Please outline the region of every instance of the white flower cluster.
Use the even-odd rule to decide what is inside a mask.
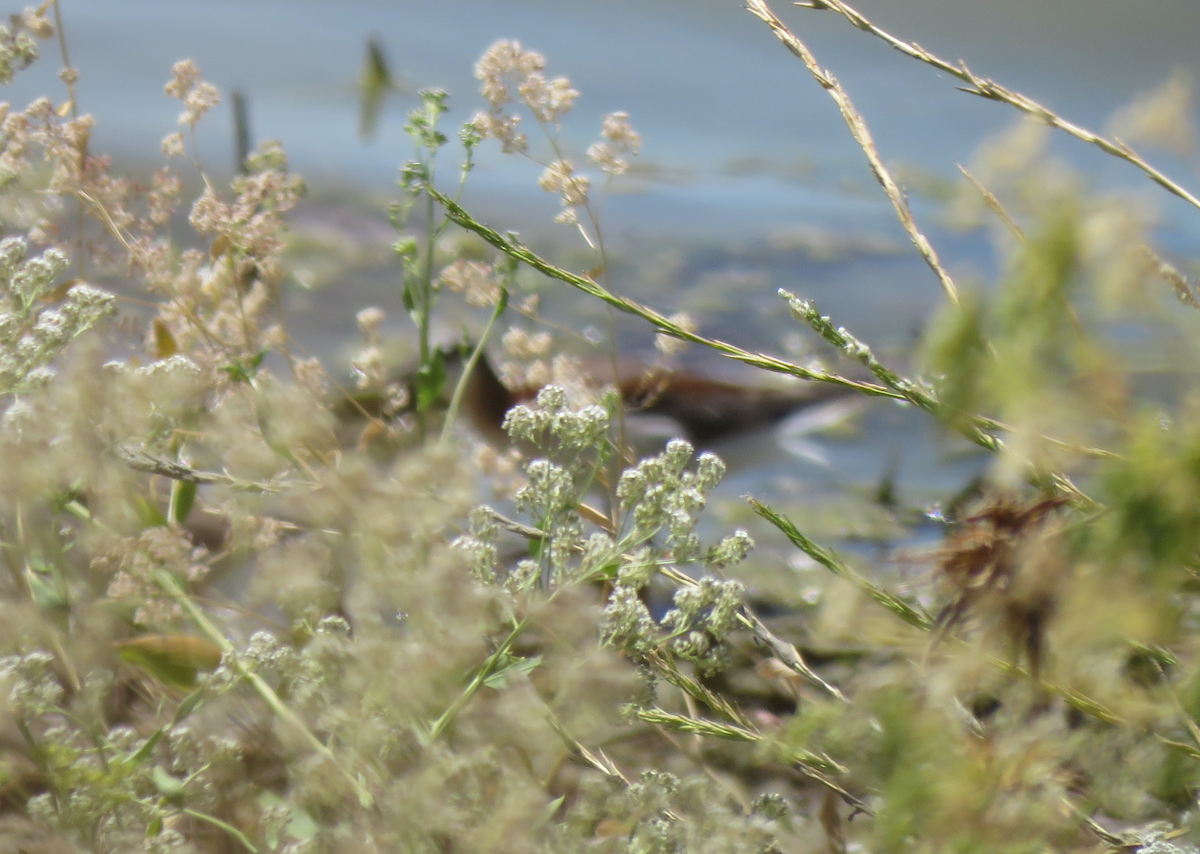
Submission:
[[[674,607],[663,617],[662,626],[669,634],[674,651],[683,657],[702,661],[710,658],[717,647],[733,629],[737,615],[741,607],[744,589],[740,582],[706,577],[696,587],[679,587],[674,596]]]
[[[524,50],[518,41],[501,40],[493,44],[475,65],[475,77],[481,81],[483,95],[489,102],[490,110],[475,117],[473,123],[479,136],[496,138],[502,143],[505,152],[523,152],[526,147],[525,137],[518,132],[519,118],[506,109],[515,97],[526,105],[540,123],[558,123],[571,108],[579,93],[571,87],[569,79],[563,77],[547,80],[543,74],[545,58],[537,52]]]
[[[490,582],[496,581],[496,570],[499,558],[497,543],[500,531],[499,523],[490,508],[482,506],[473,509],[469,517],[470,533],[455,540],[455,546],[467,554],[472,573],[479,581]]]
[[[587,151],[588,158],[605,172],[614,175],[622,174],[628,170],[627,155],[636,155],[640,150],[642,140],[640,135],[633,129],[627,113],[620,111],[603,116],[601,134],[602,140],[592,144]]]
[[[273,680],[282,680],[292,689],[301,687],[312,688],[321,681],[321,675],[317,663],[303,655],[290,645],[282,642],[268,631],[258,631],[252,635],[245,649],[240,656],[242,663],[261,676],[266,676]]]
[[[545,59],[540,53],[526,50],[517,41],[501,40],[493,44],[476,63],[475,75],[481,82],[482,94],[489,104],[489,110],[477,114],[463,130],[473,139],[497,139],[506,154],[527,154],[528,141],[520,129],[520,117],[510,108],[513,103],[523,104],[551,139],[555,152],[560,150],[555,138],[558,125],[570,110],[579,94],[565,77],[548,80],[544,75]],[[587,156],[592,163],[611,177],[628,171],[628,157],[639,152],[642,140],[630,123],[627,112],[615,112],[602,117],[601,138],[587,149]],[[563,208],[555,219],[562,224],[579,224],[579,208],[587,208],[592,179],[578,171],[574,164],[560,156],[546,165],[538,183],[542,189],[560,196]]]
[[[16,71],[25,69],[38,58],[37,38],[47,38],[53,35],[53,28],[43,14],[31,9],[23,16],[13,15],[12,26],[0,26],[0,83],[6,84],[10,83]]]
[[[639,538],[644,539],[665,528],[669,534],[666,543],[676,561],[693,560],[699,553],[699,540],[694,531],[698,514],[706,506],[707,495],[723,477],[725,468],[720,459],[708,452],[697,457],[695,473],[685,470],[693,458],[694,448],[681,438],[668,443],[662,454],[646,459],[622,474],[617,490],[617,495]]]
[[[695,527],[708,495],[724,475],[725,466],[716,456],[706,453],[696,458],[694,471],[689,471],[694,449],[684,440],[672,440],[659,456],[649,458],[623,473],[616,490],[627,529],[621,542],[641,544],[641,548],[627,549],[605,612],[605,635],[608,641],[636,654],[667,645],[675,654],[692,660],[709,670],[721,664],[723,642],[731,630],[742,603],[743,588],[739,583],[706,576],[694,585],[677,588],[673,601],[674,607],[656,624],[645,604],[643,592],[664,562],[687,564],[702,558]],[[719,569],[740,562],[754,546],[747,532],[738,530],[702,555],[706,566]],[[656,540],[664,530],[667,536],[661,546]]]
[[[604,407],[592,404],[575,410],[569,406],[567,393],[558,386],[547,386],[539,392],[534,406],[518,406],[509,411],[503,427],[514,440],[532,443],[547,456],[528,462],[525,470],[526,484],[513,496],[517,508],[530,516],[546,536],[541,563],[522,567],[507,581],[509,588],[520,588],[539,578],[543,587],[564,583],[575,576],[571,571],[571,557],[583,538],[583,526],[576,509],[593,474],[590,452],[604,448],[610,423],[610,413]]]
[[[548,353],[553,342],[550,333],[545,331],[540,331],[532,335],[522,328],[514,326],[507,330],[502,339],[502,345],[505,353],[515,358],[525,360],[532,360],[542,358]]]
[[[547,192],[560,194],[565,208],[573,208],[587,204],[590,178],[576,173],[573,164],[566,160],[556,160],[545,169],[538,182],[540,188]]]
[[[568,406],[567,393],[557,386],[547,386],[538,393],[535,407],[520,405],[509,410],[502,427],[513,440],[529,442],[548,452],[578,452],[595,446],[606,436],[611,416],[606,409],[597,405],[586,406],[578,411],[572,411]]]
[[[165,87],[166,94],[181,100],[185,108],[178,118],[178,124],[193,129],[200,118],[220,101],[217,88],[202,79],[200,70],[192,60],[182,60],[174,65],[172,69],[173,78]]]
[[[57,278],[70,267],[67,257],[58,249],[49,249],[43,255],[26,260],[29,245],[23,237],[9,237],[0,242],[0,394],[21,392],[42,384],[54,375],[48,365],[72,340],[113,310],[115,297],[104,291],[83,283],[72,285],[62,302],[52,307],[45,301]]]
[[[513,407],[504,424],[513,440],[533,444],[543,455],[525,465],[527,484],[514,496],[517,509],[530,517],[543,542],[535,559],[525,559],[501,571],[497,544],[500,528],[493,510],[481,508],[471,515],[471,532],[456,543],[468,555],[477,578],[503,584],[514,594],[538,586],[547,589],[582,580],[604,578],[613,582],[605,613],[605,640],[639,656],[665,648],[710,670],[721,664],[725,641],[743,604],[741,584],[708,576],[676,590],[672,608],[657,622],[645,604],[645,591],[665,564],[698,564],[717,570],[740,562],[754,545],[747,532],[738,530],[705,552],[695,531],[699,515],[726,468],[712,453],[694,457],[694,448],[684,440],[673,440],[660,455],[646,459],[622,473],[616,491],[618,516],[615,536],[601,531],[586,536],[579,508],[606,454],[609,411],[594,405],[572,410],[562,389],[549,385],[540,392],[535,405]]]
[[[453,292],[463,294],[467,304],[473,307],[495,307],[502,297],[502,284],[493,265],[481,262],[458,259],[442,270],[439,279],[439,285]]]
[[[386,318],[382,309],[372,306],[360,310],[356,315],[356,321],[366,338],[366,344],[354,354],[351,360],[352,373],[355,378],[357,389],[365,391],[376,391],[387,394],[384,387],[388,385],[389,371],[383,348],[383,340],[379,329]]]
[[[186,376],[194,378],[201,376],[201,369],[193,360],[181,354],[175,354],[165,359],[161,359],[135,369],[134,374],[140,377],[152,378],[162,376]],[[125,366],[121,363],[109,363],[118,366],[118,370]]]
[[[54,671],[55,659],[50,653],[36,650],[22,654],[7,656],[0,660],[0,677],[9,681],[8,706],[12,713],[25,722],[59,711],[65,692]]]

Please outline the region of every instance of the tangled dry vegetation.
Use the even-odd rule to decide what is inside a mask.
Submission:
[[[397,303],[413,318],[417,370],[401,381],[389,370],[380,309],[364,306],[351,386],[294,346],[282,322],[287,216],[304,191],[278,144],[261,146],[228,188],[217,187],[194,158],[194,129],[219,96],[189,61],[176,64],[167,93],[183,102],[179,131],[163,140],[168,164],[143,182],[116,176],[89,141],[94,119],[76,111],[73,68],[63,70],[67,100],[2,107],[0,287],[0,682],[0,849],[27,852],[889,852],[1194,851],[1200,778],[1200,402],[1192,385],[1200,300],[1185,275],[1154,251],[1151,223],[1138,199],[1100,193],[1047,151],[1055,127],[1122,159],[1186,202],[1197,201],[1126,144],[1077,127],[1028,99],[881,31],[840,0],[809,3],[960,79],[972,92],[1033,116],[982,152],[948,211],[960,225],[994,229],[1003,274],[988,286],[956,282],[940,261],[845,90],[763,1],[748,4],[829,92],[947,300],[908,379],[798,294],[779,296],[848,371],[744,351],[616,293],[607,279],[600,201],[642,143],[626,114],[606,115],[585,167],[572,163],[557,134],[578,93],[516,42],[497,42],[477,65],[487,107],[461,130],[463,182],[480,144],[541,164],[540,187],[562,198],[559,220],[595,251],[596,268],[575,274],[474,218],[436,177],[446,93],[426,91],[408,126],[417,153],[400,172]],[[696,526],[725,465],[679,439],[640,461],[628,450],[623,403],[556,352],[521,277],[538,274],[649,323],[667,357],[688,343],[765,370],[916,408],[995,456],[986,479],[947,503],[927,570],[904,582],[848,562],[770,506],[750,499],[758,523],[828,575],[817,595],[785,606],[748,596],[738,570],[755,544],[742,529],[703,541]],[[502,327],[506,382],[543,389],[506,415],[511,445],[476,449],[460,423],[472,374]],[[1124,137],[1194,155],[1184,82],[1176,80],[1117,117]],[[56,34],[49,3],[0,29],[0,77],[19,73]],[[439,299],[460,299],[483,312],[477,341],[449,354],[430,332]],[[202,187],[186,212],[193,237],[171,242],[186,179]],[[478,504],[481,482],[504,495],[503,512]],[[1149,366],[1173,370],[1155,394],[1146,391]],[[1131,329],[1155,344],[1131,354]]]

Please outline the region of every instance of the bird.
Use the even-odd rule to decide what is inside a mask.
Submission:
[[[582,360],[578,363],[586,382],[595,388],[612,387],[619,393],[631,431],[650,442],[682,437],[701,449],[732,437],[775,426],[803,408],[846,398],[845,390],[825,384],[801,380],[788,387],[741,383],[684,368],[672,368],[631,358]],[[543,386],[536,383],[524,383],[511,387],[502,382],[486,352],[481,354],[467,382],[461,412],[479,435],[495,444],[506,443],[502,426],[510,408],[534,400]],[[375,418],[383,414],[385,400],[379,393],[357,395],[340,409],[344,415],[358,410]],[[462,348],[443,350],[448,379],[444,395],[447,400],[464,363]],[[405,372],[398,379],[410,403],[397,414],[411,416],[416,395],[414,371]]]

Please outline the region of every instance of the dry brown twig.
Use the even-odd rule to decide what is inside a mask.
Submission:
[[[1118,139],[1108,139],[1064,119],[1045,106],[1022,94],[1009,89],[990,79],[976,76],[961,59],[956,65],[938,57],[913,42],[907,42],[879,28],[854,8],[841,0],[807,0],[792,4],[804,8],[836,11],[856,27],[879,38],[900,52],[946,73],[967,84],[969,88],[959,87],[965,92],[1012,106],[1019,110],[1133,165],[1166,190],[1200,209],[1200,199],[1150,164],[1127,144]],[[748,0],[748,8],[757,15],[756,7],[767,8],[762,0]]]
[[[820,66],[807,46],[787,28],[763,0],[746,0],[747,9],[766,23],[786,48],[802,61],[817,82],[826,90],[837,105],[855,141],[864,152],[872,171],[894,208],[898,218],[911,240],[935,275],[952,303],[958,304],[958,290],[952,278],[941,263],[936,251],[917,225],[905,195],[881,160],[866,122],[857,110],[846,92],[833,74]]]
[[[995,194],[974,176],[967,168],[960,164],[956,164],[959,170],[964,177],[982,197],[985,203],[1004,223],[1023,245],[1026,241],[1026,237],[1022,228],[1004,207]]]
[[[971,71],[964,60],[954,64],[935,55],[914,42],[905,41],[880,28],[843,0],[806,0],[792,4],[802,8],[836,11],[857,28],[875,36],[905,55],[923,62],[969,85],[961,91],[1011,106],[1134,166],[1164,189],[1200,209],[1200,198],[1158,170],[1126,143],[1117,138],[1109,139],[1063,118],[1041,103]],[[876,167],[878,156],[866,127],[831,73],[819,68],[807,47],[781,23],[763,0],[747,0],[747,9],[767,23],[783,43],[803,61],[820,84],[827,89],[838,104],[853,135],[866,154],[877,177],[896,209],[902,223],[945,287],[946,281],[935,254],[926,254],[911,216],[901,194],[895,195]],[[1157,274],[1168,282],[1183,303],[1200,309],[1200,300],[1186,277],[1147,247],[1146,251]],[[965,176],[984,196],[989,206],[1021,237],[1021,229],[1001,208],[993,195],[960,166]]]
[[[113,449],[115,456],[132,469],[147,473],[160,475],[173,480],[197,485],[214,484],[225,484],[241,490],[269,493],[281,491],[283,485],[244,480],[222,473],[200,471],[184,464],[155,456],[140,447],[131,447],[116,445]]]
[[[979,77],[961,60],[955,65],[930,52],[915,42],[907,42],[874,25],[863,14],[842,0],[805,0],[791,5],[837,12],[857,28],[878,38],[903,54],[947,73],[967,84],[971,88],[960,88],[968,94],[1007,104],[1099,149],[1107,154],[1131,164],[1164,190],[1200,209],[1200,199],[1154,167],[1128,145],[1119,139],[1109,139],[1066,120],[1049,108],[986,77]],[[1184,305],[1200,308],[1200,303],[1193,284],[1179,271],[1162,259],[1151,247],[1146,247],[1146,254],[1155,271],[1169,284]],[[994,197],[965,169],[960,168],[967,180],[979,190],[990,207],[1020,236],[1020,229],[998,205]],[[763,4],[762,0],[749,0],[750,11],[759,14],[752,7]]]

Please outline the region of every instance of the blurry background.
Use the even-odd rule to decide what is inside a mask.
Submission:
[[[173,127],[178,105],[161,91],[174,60],[190,56],[222,91],[241,88],[250,99],[255,137],[283,140],[297,169],[312,179],[386,194],[409,147],[402,133],[405,99],[392,99],[372,145],[357,139],[357,85],[367,36],[376,36],[409,92],[433,85],[450,91],[457,118],[466,119],[481,103],[472,74],[473,61],[496,38],[514,38],[547,56],[549,75],[567,75],[583,94],[565,132],[582,148],[595,137],[601,113],[626,109],[645,139],[644,159],[664,180],[648,184],[638,200],[613,207],[609,229],[752,237],[801,221],[829,227],[889,228],[865,168],[831,102],[798,64],[736,0],[338,0],[212,0],[62,0],[72,59],[82,74],[80,105],[100,117],[98,146],[135,161],[157,159],[158,140]],[[1185,0],[865,0],[857,6],[877,23],[948,58],[966,58],[973,69],[1045,103],[1089,127],[1102,128],[1111,111],[1181,68],[1200,72],[1200,5]],[[775,8],[840,78],[871,124],[884,157],[951,177],[953,160],[966,161],[980,138],[1012,121],[1013,111],[955,92],[952,82],[852,28],[834,13],[794,9],[783,0]],[[480,201],[538,199],[527,169],[504,169],[499,155],[485,156],[473,186]],[[207,167],[216,171],[230,160],[227,106],[203,128]],[[58,65],[53,55],[12,87],[16,100],[42,92]],[[1134,177],[1115,163],[1099,171],[1106,178]],[[1084,157],[1085,146],[1070,142],[1069,151]],[[554,211],[554,199],[544,198],[542,211]]]
[[[387,244],[394,237],[384,213],[411,145],[401,130],[418,88],[439,87],[451,92],[450,129],[484,106],[471,71],[478,56],[497,38],[515,39],[547,56],[547,76],[567,75],[582,94],[562,131],[569,148],[580,154],[598,134],[601,114],[625,109],[645,141],[637,171],[621,181],[603,209],[615,287],[669,311],[689,306],[705,332],[768,351],[802,348],[798,328],[774,293],[779,286],[798,291],[900,364],[940,298],[939,288],[904,236],[830,99],[759,21],[731,0],[158,0],[61,0],[72,62],[80,71],[79,108],[99,118],[93,145],[136,173],[160,163],[159,140],[174,129],[180,104],[162,93],[174,61],[190,56],[225,94],[239,88],[248,98],[253,138],[281,140],[313,191],[293,221],[296,234],[342,251],[345,269],[301,265],[289,291],[292,332],[312,350],[334,355],[354,336],[353,311],[374,302],[389,312],[393,335],[407,334]],[[861,0],[856,6],[881,26],[1051,106],[1069,119],[1102,131],[1111,112],[1178,71],[1200,74],[1200,5],[1190,0]],[[896,53],[833,13],[798,9],[777,0],[776,10],[840,78],[871,126],[882,155],[904,175],[919,217],[956,277],[983,282],[995,274],[987,235],[945,229],[937,202],[982,140],[1017,121],[1016,111],[955,91],[954,81]],[[577,233],[551,222],[559,200],[536,189],[537,166],[499,153],[492,142],[482,145],[466,204],[500,230],[514,229],[568,265],[587,265]],[[923,417],[879,406],[863,420],[867,436],[887,442],[831,439],[826,444],[840,475],[873,482],[899,454],[917,492],[948,488],[963,478],[962,460],[948,460]],[[1149,184],[1136,170],[1063,136],[1054,148],[1102,186],[1128,186],[1158,206],[1162,244],[1186,256],[1200,233],[1200,215]],[[386,102],[373,141],[359,138],[359,81],[368,37],[378,39],[404,92]],[[228,97],[201,125],[200,148],[206,170],[226,178],[234,167],[232,113]],[[48,43],[44,61],[19,78],[6,97],[20,104],[43,92],[59,92],[57,51]],[[604,328],[602,311],[570,294],[557,307],[582,330]],[[1149,158],[1185,184],[1195,185],[1194,164],[1151,150]],[[644,327],[621,326],[623,349],[649,349],[652,338]],[[761,441],[749,453],[765,464]]]

